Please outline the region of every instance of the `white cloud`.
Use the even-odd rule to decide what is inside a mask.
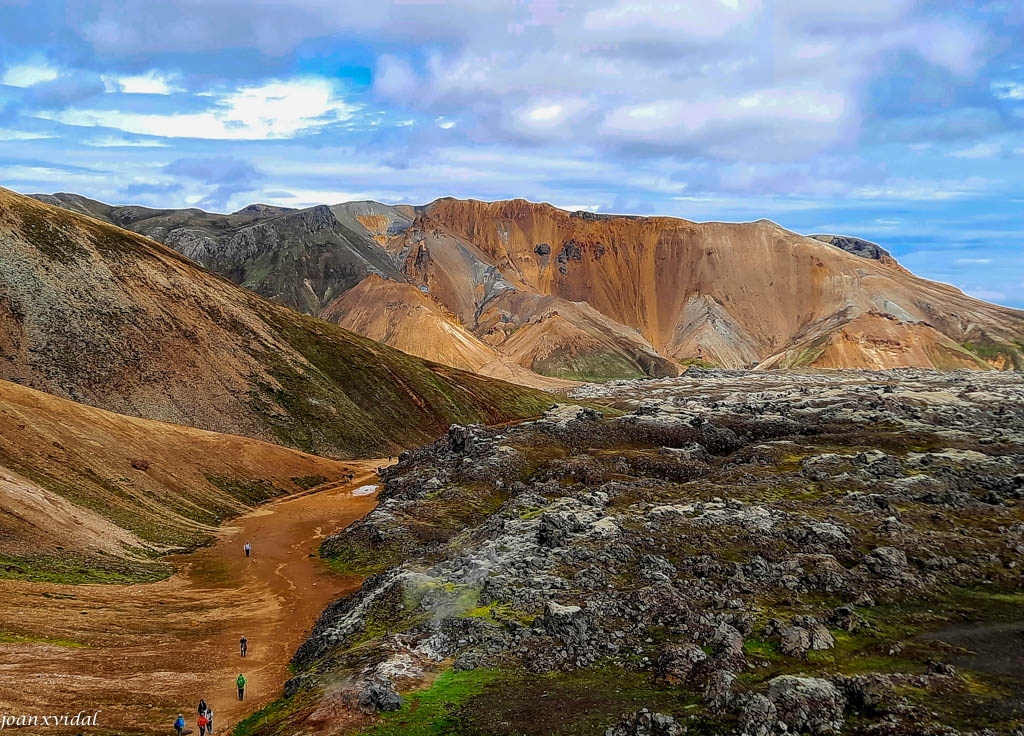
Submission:
[[[611,7],[591,11],[584,17],[583,28],[590,32],[611,32],[620,35],[636,29],[646,34],[653,30],[669,35],[685,34],[695,37],[713,38],[722,36],[740,24],[750,20],[762,7],[760,0],[704,0],[700,2],[666,2],[662,0],[620,0]]]
[[[530,136],[554,138],[571,136],[572,132],[583,115],[587,113],[591,106],[584,98],[566,98],[557,100],[550,99],[534,101],[525,106],[513,111],[511,120],[507,122],[511,130]]]
[[[126,76],[105,75],[101,76],[107,92],[118,92],[126,94],[146,94],[167,95],[183,90],[179,87],[173,84],[173,77],[153,70],[142,75]]]
[[[132,139],[123,137],[111,136],[107,136],[90,139],[83,141],[84,145],[91,147],[102,148],[125,147],[136,148],[163,148],[168,147],[167,143],[154,139]]]
[[[1018,101],[1024,101],[1024,83],[1009,81],[999,81],[991,83],[991,89],[994,95],[1000,99]]]
[[[957,264],[968,265],[985,265],[993,263],[993,258],[958,258],[954,260]]]
[[[384,54],[378,59],[377,66],[374,76],[374,86],[376,91],[383,96],[400,98],[410,94],[414,93],[419,83],[416,74],[408,62],[404,60],[389,54]]]
[[[0,143],[4,142],[49,139],[56,137],[55,135],[38,132],[8,129],[0,128]]]
[[[851,104],[840,94],[808,90],[763,89],[732,97],[710,97],[702,100],[666,99],[620,107],[609,111],[602,124],[601,133],[610,138],[670,147],[695,141],[727,153],[730,142],[721,147],[714,139],[731,127],[740,127],[748,132],[757,131],[760,144],[770,143],[782,148],[799,147],[809,154],[845,134],[843,123]],[[765,154],[779,153],[776,148]]]
[[[441,117],[436,118],[435,122],[439,128],[447,130],[456,126],[456,122],[449,119],[443,116],[439,116]]]
[[[40,83],[52,81],[58,77],[58,69],[43,60],[35,60],[23,64],[7,67],[0,79],[0,84],[17,87],[30,87]]]
[[[894,45],[911,49],[930,63],[962,76],[970,75],[976,70],[980,61],[979,54],[983,41],[979,33],[971,28],[944,21],[930,21],[912,24],[905,30],[894,33]]]
[[[578,19],[553,13],[540,31],[518,33],[523,23],[504,23],[497,9],[487,34],[470,34],[451,44],[420,42],[427,59],[390,50],[378,59],[373,88],[379,100],[407,112],[455,119],[480,142],[516,143],[572,140],[600,152],[628,147],[634,153],[743,160],[797,160],[856,140],[874,79],[885,75],[900,55],[908,55],[958,77],[968,77],[978,69],[988,51],[979,28],[964,17],[949,18],[930,13],[916,0],[868,0],[844,4],[805,0],[594,0]],[[507,3],[501,7],[520,14],[529,3]],[[455,12],[442,11],[450,22],[466,27]]]
[[[950,156],[963,159],[983,159],[994,158],[1002,153],[1002,147],[999,143],[984,142],[980,142],[969,147],[952,152]]]
[[[73,109],[44,113],[39,116],[71,125],[115,128],[130,133],[160,137],[229,140],[253,140],[289,138],[331,123],[350,119],[358,107],[348,104],[336,94],[333,85],[324,78],[308,77],[281,81],[272,81],[258,86],[244,87],[219,97],[209,111],[195,113],[134,113],[115,110],[87,110]]]
[[[883,199],[919,201],[940,200],[957,200],[977,196],[983,193],[991,184],[988,180],[978,177],[969,177],[962,180],[930,180],[903,178],[893,178],[881,186],[860,187],[852,192],[851,196],[868,200]]]

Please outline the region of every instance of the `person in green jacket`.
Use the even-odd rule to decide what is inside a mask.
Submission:
[[[238,696],[238,700],[244,700],[245,687],[247,683],[247,680],[244,675],[240,673],[237,678],[236,681]]]

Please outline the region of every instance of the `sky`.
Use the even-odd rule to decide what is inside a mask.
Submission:
[[[796,232],[851,234],[881,243],[912,271],[997,303],[1024,309],[1024,3],[1019,0],[856,0],[590,0],[116,0],[0,0],[0,185],[25,193],[70,191],[111,203],[233,211],[255,201],[297,207],[359,199],[422,204],[441,196],[545,201],[569,209],[733,221],[769,218]]]

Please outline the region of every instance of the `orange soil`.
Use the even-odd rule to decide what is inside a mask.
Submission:
[[[0,712],[36,714],[102,710],[99,726],[120,733],[167,734],[177,713],[184,713],[191,728],[195,729],[196,705],[202,696],[214,711],[216,731],[226,734],[230,726],[279,696],[289,675],[288,662],[322,610],[333,600],[357,588],[361,579],[332,572],[315,554],[322,538],[367,514],[376,505],[375,494],[353,496],[353,490],[376,482],[377,461],[349,462],[356,476],[353,483],[336,482],[265,506],[228,523],[215,546],[173,559],[179,573],[160,583],[133,586],[65,585],[0,581],[0,643],[0,675]],[[243,671],[249,680],[245,702],[237,701],[233,681]],[[240,659],[238,641],[243,634],[249,638],[249,657]],[[252,558],[244,558],[244,541],[253,542]],[[66,642],[79,642],[83,647],[68,646]]]

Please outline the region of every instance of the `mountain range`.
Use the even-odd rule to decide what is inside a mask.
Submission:
[[[559,386],[571,381],[671,376],[692,364],[737,368],[851,368],[1024,369],[1024,312],[981,302],[950,286],[917,278],[877,244],[844,235],[801,236],[766,220],[749,223],[697,223],[674,218],[602,215],[516,200],[489,203],[446,198],[418,207],[355,202],[297,210],[257,204],[225,216],[194,209],[163,210],[105,204],[73,194],[37,195],[38,199],[156,239],[218,274],[277,303],[336,324],[419,357],[461,369],[539,387]]]
[[[549,396],[420,359],[270,301],[204,269],[172,249],[121,228],[0,189],[0,378],[107,411],[270,441],[312,453],[336,457],[377,456],[429,440],[453,422],[499,422],[537,414],[551,403]]]

